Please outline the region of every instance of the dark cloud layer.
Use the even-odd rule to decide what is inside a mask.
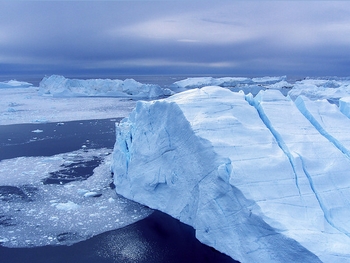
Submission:
[[[350,1],[223,1],[214,1],[0,1],[0,80],[42,77],[51,74],[63,74],[70,77],[115,77],[122,74],[212,74],[258,76],[263,75],[276,75],[307,76],[328,75],[349,76],[350,54]]]

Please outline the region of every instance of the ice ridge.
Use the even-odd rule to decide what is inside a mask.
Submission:
[[[146,84],[140,83],[132,79],[121,80],[117,79],[112,80],[110,79],[89,79],[85,80],[81,79],[70,79],[57,75],[53,75],[48,77],[44,77],[39,86],[39,94],[48,96],[61,97],[103,96],[122,97],[127,97],[141,99],[159,98],[171,95],[173,92],[166,88],[162,88],[158,85],[154,84]]]

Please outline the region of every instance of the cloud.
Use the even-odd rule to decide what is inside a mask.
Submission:
[[[344,1],[220,1],[102,1],[0,1],[0,67],[10,73],[22,72],[36,70],[37,74],[46,74],[64,72],[103,72],[143,72],[157,74],[156,72],[183,73],[219,71],[226,72],[238,72],[248,74],[287,74],[298,70],[304,74],[322,69],[318,74],[326,74],[330,72],[345,74],[349,64],[345,58],[350,56],[350,2]]]

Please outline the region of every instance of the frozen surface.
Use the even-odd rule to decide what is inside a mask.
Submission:
[[[303,96],[299,96],[295,102],[296,105],[306,118],[310,121],[312,125],[316,127],[320,133],[342,152],[350,158],[350,119],[344,115],[336,105],[328,103],[328,100],[319,100],[313,101]]]
[[[98,97],[100,98],[87,97],[81,98],[74,97],[60,98],[56,98],[48,96],[42,96],[38,95],[38,88],[30,87],[31,88],[0,89],[0,125],[24,123],[51,122],[95,119],[116,118],[126,116],[132,110],[135,105],[135,101],[118,98]]]
[[[3,246],[14,247],[23,247],[65,244],[69,245],[91,237],[100,233],[119,228],[137,221],[149,215],[151,210],[117,195],[113,189],[112,179],[110,173],[110,149],[97,149],[85,151],[81,150],[64,154],[55,155],[51,157],[23,157],[0,161],[0,242]],[[86,178],[77,178],[64,181],[71,175],[67,171],[86,168],[92,162],[96,162],[92,175]]]
[[[55,97],[68,97],[91,96],[105,96],[124,97],[149,99],[152,98],[157,98],[171,95],[172,93],[169,89],[163,88],[155,84],[146,84],[140,83],[132,79],[121,80],[115,79],[116,80],[106,79],[90,79],[86,80],[78,79],[68,79],[62,76],[56,75],[51,75],[53,76],[46,77],[40,82],[39,89],[39,93],[43,95],[51,95]]]
[[[255,97],[217,87],[204,87],[183,92],[166,99],[152,102],[138,102],[134,111],[117,126],[117,139],[113,154],[112,168],[117,192],[128,198],[165,212],[195,227],[197,239],[242,262],[350,262],[350,179],[348,175],[350,160],[341,148],[347,148],[347,118],[341,114],[337,108],[326,101],[313,102],[301,97],[296,102],[284,96],[276,89],[262,91]]]

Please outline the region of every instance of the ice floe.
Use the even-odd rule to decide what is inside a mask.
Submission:
[[[110,149],[94,149],[92,150],[83,150],[46,157],[22,157],[0,161],[0,241],[3,246],[12,247],[25,247],[63,244],[67,245],[75,243],[101,233],[128,225],[149,215],[151,210],[117,195],[114,190],[113,183],[110,172]],[[97,159],[100,160],[86,177],[76,177],[75,174],[70,173],[75,166],[82,167],[87,163]],[[48,181],[47,179],[59,173],[60,179]],[[68,166],[72,169],[64,170]],[[68,182],[63,181],[68,178]]]

